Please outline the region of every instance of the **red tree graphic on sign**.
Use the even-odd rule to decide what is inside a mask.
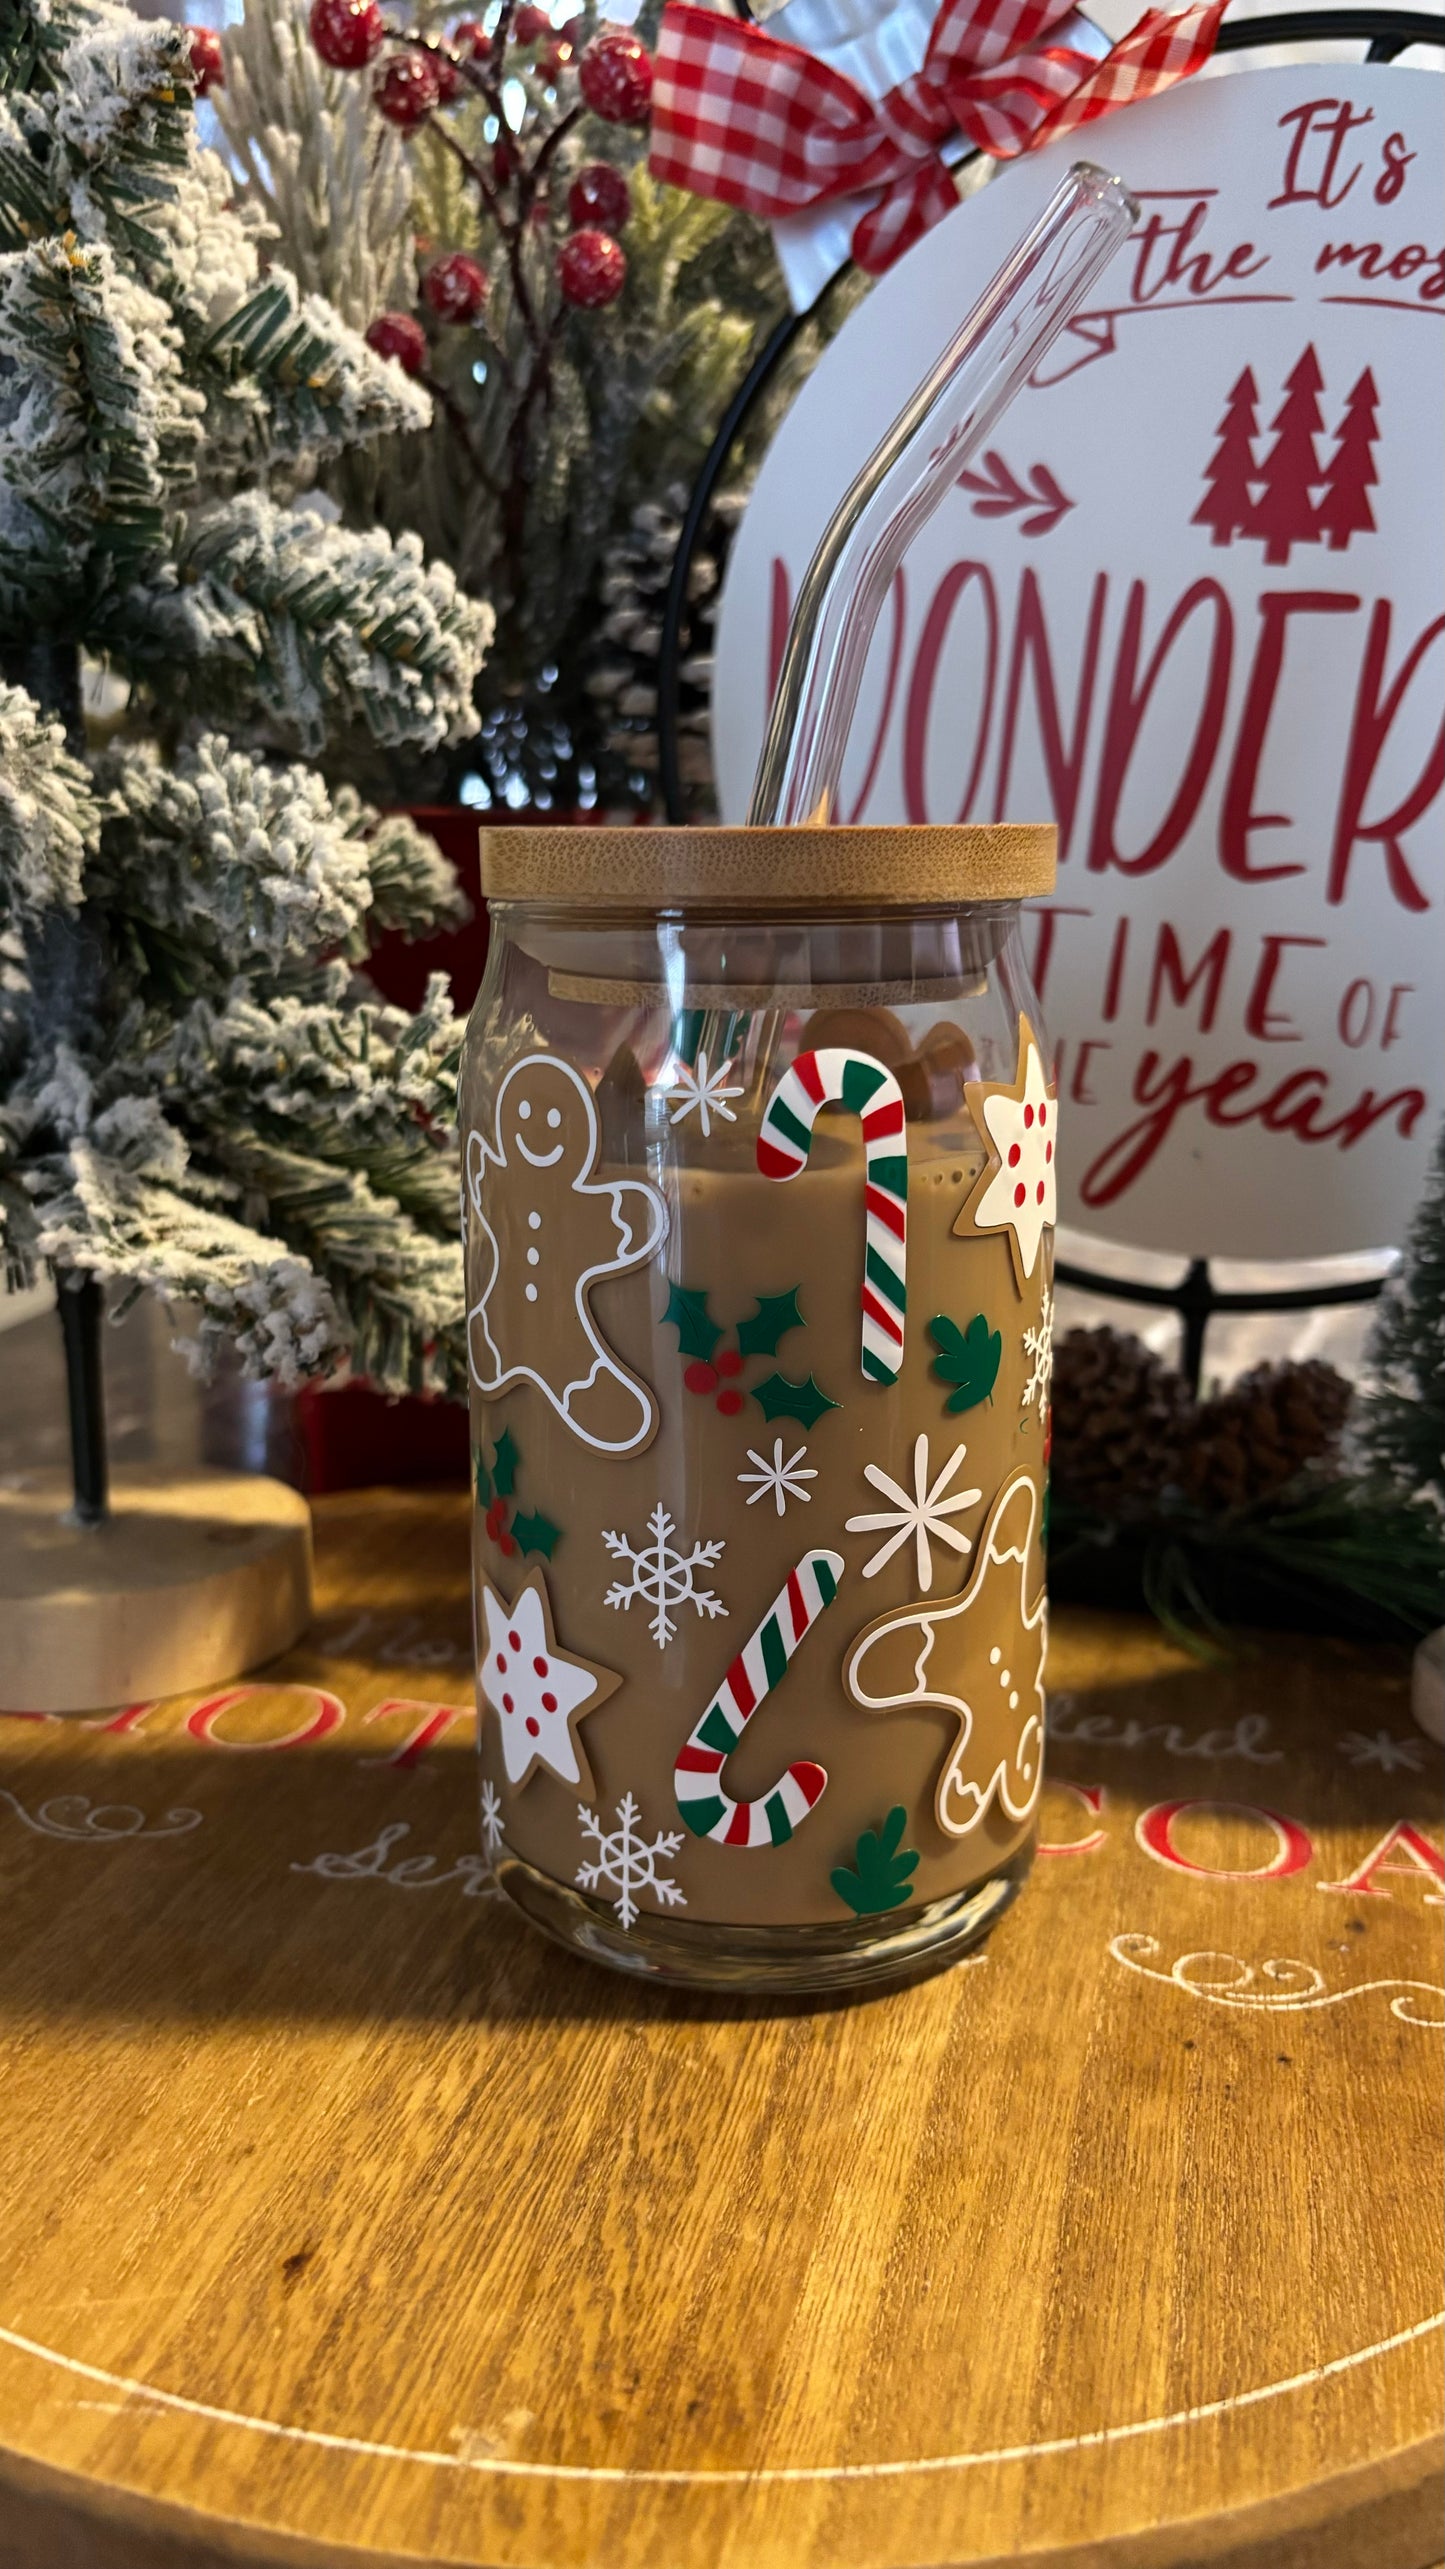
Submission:
[[[1313,491],[1323,478],[1314,440],[1324,425],[1317,398],[1324,382],[1311,344],[1286,379],[1286,398],[1271,425],[1275,440],[1258,467],[1263,485],[1247,531],[1264,542],[1266,563],[1286,564],[1293,544],[1320,540]]]
[[[1378,392],[1372,373],[1366,368],[1348,394],[1335,448],[1324,476],[1325,488],[1316,514],[1316,527],[1331,549],[1344,550],[1354,532],[1374,531],[1375,523],[1368,494],[1379,479],[1372,455],[1377,433]]]
[[[1191,523],[1211,528],[1214,545],[1225,545],[1250,526],[1252,515],[1251,482],[1257,475],[1253,445],[1257,427],[1258,388],[1251,370],[1246,368],[1231,388],[1217,434],[1218,443],[1203,477],[1208,487]]]

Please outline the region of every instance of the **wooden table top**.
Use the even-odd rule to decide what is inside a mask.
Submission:
[[[1441,1917],[1438,1772],[1408,1717],[1405,1655],[1281,1639],[1203,1669],[1143,1622],[1059,1615],[1044,1853],[1022,1898],[978,1957],[916,1988],[853,2006],[692,2001],[602,1974],[539,1941],[490,1889],[475,1835],[464,1502],[369,1492],[318,1509],[320,1607],[310,1642],[251,1686],[132,1710],[107,1724],[0,1720],[0,2563],[63,2569],[432,2561],[525,2569],[889,2569],[1046,2557],[1049,2563],[1289,2562],[1291,2569],[1419,2569],[1439,2557]]]

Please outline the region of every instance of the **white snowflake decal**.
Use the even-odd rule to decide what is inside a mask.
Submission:
[[[503,1831],[500,1796],[493,1782],[488,1778],[482,1780],[480,1791],[480,1827],[485,1861],[489,1869],[493,1869],[503,1841]]]
[[[972,1541],[946,1520],[981,1500],[982,1490],[973,1487],[946,1499],[943,1495],[966,1454],[966,1445],[959,1443],[931,1486],[929,1482],[929,1439],[925,1433],[915,1441],[913,1457],[914,1490],[911,1494],[873,1464],[865,1465],[865,1479],[897,1505],[886,1511],[853,1517],[845,1522],[849,1532],[871,1532],[896,1529],[864,1566],[863,1576],[874,1577],[911,1536],[915,1542],[919,1584],[925,1592],[931,1588],[933,1576],[931,1542],[940,1542],[962,1556],[971,1551]]]
[[[784,1516],[789,1497],[809,1504],[812,1494],[800,1485],[818,1477],[816,1468],[801,1468],[807,1451],[806,1443],[784,1462],[782,1436],[775,1440],[771,1462],[754,1449],[748,1449],[748,1460],[759,1469],[736,1476],[742,1486],[757,1484],[747,1502],[749,1508],[770,1495],[775,1498],[777,1516]]]
[[[1396,1738],[1382,1730],[1369,1737],[1353,1730],[1338,1740],[1338,1751],[1355,1766],[1378,1765],[1387,1775],[1399,1768],[1409,1772],[1420,1772],[1422,1754],[1419,1742]]]
[[[603,1539],[613,1557],[627,1565],[630,1579],[617,1582],[606,1592],[605,1604],[626,1611],[638,1599],[655,1607],[650,1629],[659,1649],[664,1649],[677,1630],[673,1610],[689,1604],[700,1615],[711,1619],[728,1612],[716,1594],[697,1585],[696,1572],[714,1565],[726,1547],[722,1540],[695,1543],[686,1555],[673,1542],[676,1529],[672,1516],[659,1505],[648,1520],[652,1542],[639,1548],[620,1532],[604,1531]]]
[[[1038,1327],[1026,1329],[1023,1334],[1023,1353],[1031,1368],[1022,1392],[1021,1405],[1026,1408],[1037,1402],[1041,1412],[1047,1404],[1051,1381],[1053,1354],[1054,1306],[1052,1290],[1045,1284]]]
[[[679,1101],[669,1119],[674,1128],[696,1108],[699,1114],[703,1139],[710,1138],[712,1116],[728,1122],[737,1121],[733,1108],[723,1101],[744,1095],[745,1091],[742,1085],[727,1086],[723,1084],[735,1067],[735,1057],[729,1057],[710,1073],[706,1050],[698,1050],[695,1067],[684,1061],[676,1062],[673,1084],[661,1092],[666,1102]]]
[[[629,1930],[639,1915],[635,1892],[650,1891],[666,1906],[686,1905],[685,1895],[675,1881],[658,1873],[659,1860],[674,1857],[684,1844],[683,1832],[660,1833],[650,1841],[638,1833],[642,1812],[629,1791],[614,1808],[618,1826],[610,1831],[584,1804],[577,1807],[583,1836],[596,1844],[596,1859],[582,1864],[575,1878],[579,1887],[592,1892],[604,1884],[618,1893],[613,1904],[624,1931]]]

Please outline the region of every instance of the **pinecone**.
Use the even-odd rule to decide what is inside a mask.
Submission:
[[[1223,1510],[1272,1495],[1309,1464],[1328,1466],[1337,1460],[1351,1393],[1349,1383],[1326,1361],[1309,1360],[1257,1366],[1223,1393],[1199,1405],[1189,1424],[1180,1477],[1188,1494],[1205,1507]]]
[[[1191,1401],[1184,1379],[1133,1335],[1105,1326],[1067,1331],[1056,1347],[1052,1395],[1052,1472],[1058,1495],[1116,1518],[1143,1515],[1167,1484],[1176,1480]]]
[[[655,787],[659,766],[658,663],[666,598],[689,495],[685,485],[673,484],[659,501],[645,501],[635,510],[629,529],[604,552],[600,581],[601,618],[596,664],[583,683],[603,722],[605,748],[626,770],[634,799]],[[692,556],[679,650],[678,762],[687,818],[704,817],[714,806],[709,735],[714,625],[727,556],[746,497],[735,490],[713,499]],[[603,792],[603,801],[622,799]]]

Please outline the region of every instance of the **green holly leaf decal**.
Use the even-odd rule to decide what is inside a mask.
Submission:
[[[491,1479],[484,1461],[482,1448],[478,1446],[474,1452],[474,1479],[477,1502],[483,1509],[490,1505],[493,1495]]]
[[[864,1831],[857,1840],[853,1868],[841,1866],[833,1870],[829,1879],[841,1900],[859,1916],[885,1911],[903,1904],[910,1896],[910,1878],[921,1859],[917,1851],[900,1847],[908,1813],[903,1806],[895,1806],[889,1813],[880,1832]]]
[[[928,1331],[940,1353],[930,1369],[936,1377],[957,1386],[944,1405],[948,1412],[964,1411],[991,1397],[999,1372],[1003,1339],[1000,1331],[989,1331],[986,1315],[979,1313],[962,1332],[954,1322],[941,1314],[929,1322]]]
[[[805,1325],[798,1304],[798,1289],[794,1288],[782,1294],[758,1298],[756,1312],[738,1325],[737,1339],[740,1352],[744,1355],[772,1356],[776,1354],[780,1340],[791,1330]]]
[[[538,1552],[549,1560],[562,1531],[541,1512],[531,1513],[519,1513],[514,1520],[511,1530],[521,1553]]]
[[[509,1429],[504,1429],[494,1448],[491,1475],[495,1494],[500,1497],[510,1497],[514,1494],[517,1469],[520,1461],[519,1451]]]
[[[791,1381],[780,1372],[775,1372],[755,1386],[752,1394],[769,1422],[779,1418],[791,1418],[810,1429],[826,1411],[841,1405],[821,1392],[811,1374],[802,1383]]]
[[[723,1331],[708,1315],[706,1291],[685,1289],[674,1283],[671,1287],[663,1322],[673,1325],[678,1331],[680,1353],[690,1359],[709,1361]]]

